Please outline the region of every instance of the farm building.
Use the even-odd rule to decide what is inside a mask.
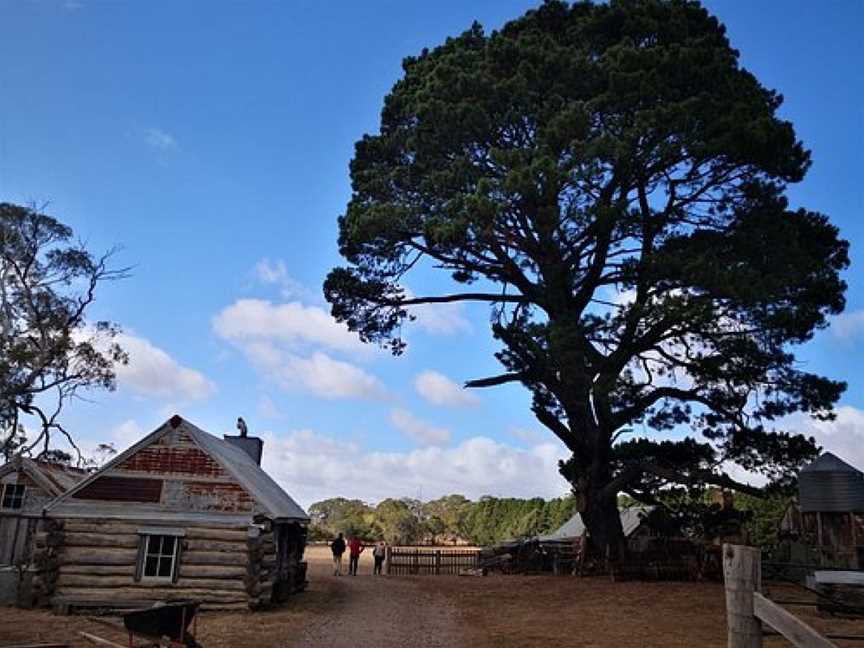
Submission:
[[[39,604],[50,604],[60,612],[73,607],[132,607],[163,601],[195,599],[210,608],[257,608],[280,600],[305,586],[304,553],[308,515],[260,466],[262,440],[244,436],[219,439],[176,415],[160,427],[46,506],[42,532],[35,534],[33,592]]]
[[[52,500],[65,492],[87,476],[85,471],[60,464],[34,460],[21,456],[17,456],[0,467],[0,566],[17,565],[29,562],[32,540],[44,507]]]
[[[650,535],[650,530],[644,522],[646,516],[654,507],[640,506],[624,507],[620,512],[620,518],[625,537],[631,542],[637,538]],[[538,537],[541,543],[545,543],[569,541],[581,541],[585,533],[585,526],[579,513],[576,513],[555,532]]]
[[[812,463],[802,468],[799,475],[799,488],[798,501],[789,506],[781,523],[781,531],[784,536],[795,539],[793,545],[789,548],[794,557],[803,558],[805,563],[814,560],[820,565],[858,569],[864,566],[864,473],[831,453],[824,453]]]

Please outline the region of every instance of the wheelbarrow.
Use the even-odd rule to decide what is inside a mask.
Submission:
[[[167,644],[173,648],[201,648],[195,637],[197,629],[197,610],[200,602],[194,601],[178,601],[130,611],[123,614],[123,623],[129,634],[129,647],[133,646],[133,640],[135,636],[154,641],[161,646],[165,644],[159,643],[166,638],[171,642]]]

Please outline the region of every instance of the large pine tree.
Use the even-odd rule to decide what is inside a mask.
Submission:
[[[403,63],[404,73],[385,100],[379,133],[361,138],[351,165],[353,196],[340,222],[340,250],[349,265],[332,270],[324,287],[334,315],[366,339],[401,353],[400,325],[415,304],[482,300],[490,304],[503,374],[469,381],[470,388],[518,381],[532,392],[534,415],[573,452],[563,471],[572,484],[587,528],[598,546],[616,552],[623,538],[615,501],[620,491],[646,502],[665,484],[712,484],[743,488],[722,471],[732,463],[781,481],[816,451],[812,440],[777,429],[772,421],[796,411],[827,418],[845,385],[801,370],[792,351],[844,307],[844,285],[838,273],[848,265],[847,246],[823,214],[788,207],[785,186],[803,179],[811,159],[789,123],[776,114],[783,98],[742,68],[721,24],[695,1],[615,0],[607,4],[549,2],[487,35],[479,25]],[[451,275],[454,292],[418,297],[406,293],[400,282],[425,263]],[[653,431],[691,430],[685,441],[629,440],[624,434],[636,426]]]

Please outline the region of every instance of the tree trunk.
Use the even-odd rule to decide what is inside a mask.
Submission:
[[[622,558],[626,552],[626,542],[617,505],[617,498],[604,498],[598,489],[586,493],[584,510],[579,513],[588,531],[588,536],[593,550],[599,555],[611,562],[616,562]]]

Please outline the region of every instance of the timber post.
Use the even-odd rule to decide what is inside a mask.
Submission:
[[[391,548],[389,544],[385,548],[385,574],[390,576],[391,554]]]
[[[722,548],[728,635],[728,648],[762,648],[762,626],[760,620],[754,615],[754,591],[761,591],[761,549],[752,547],[724,544]]]

